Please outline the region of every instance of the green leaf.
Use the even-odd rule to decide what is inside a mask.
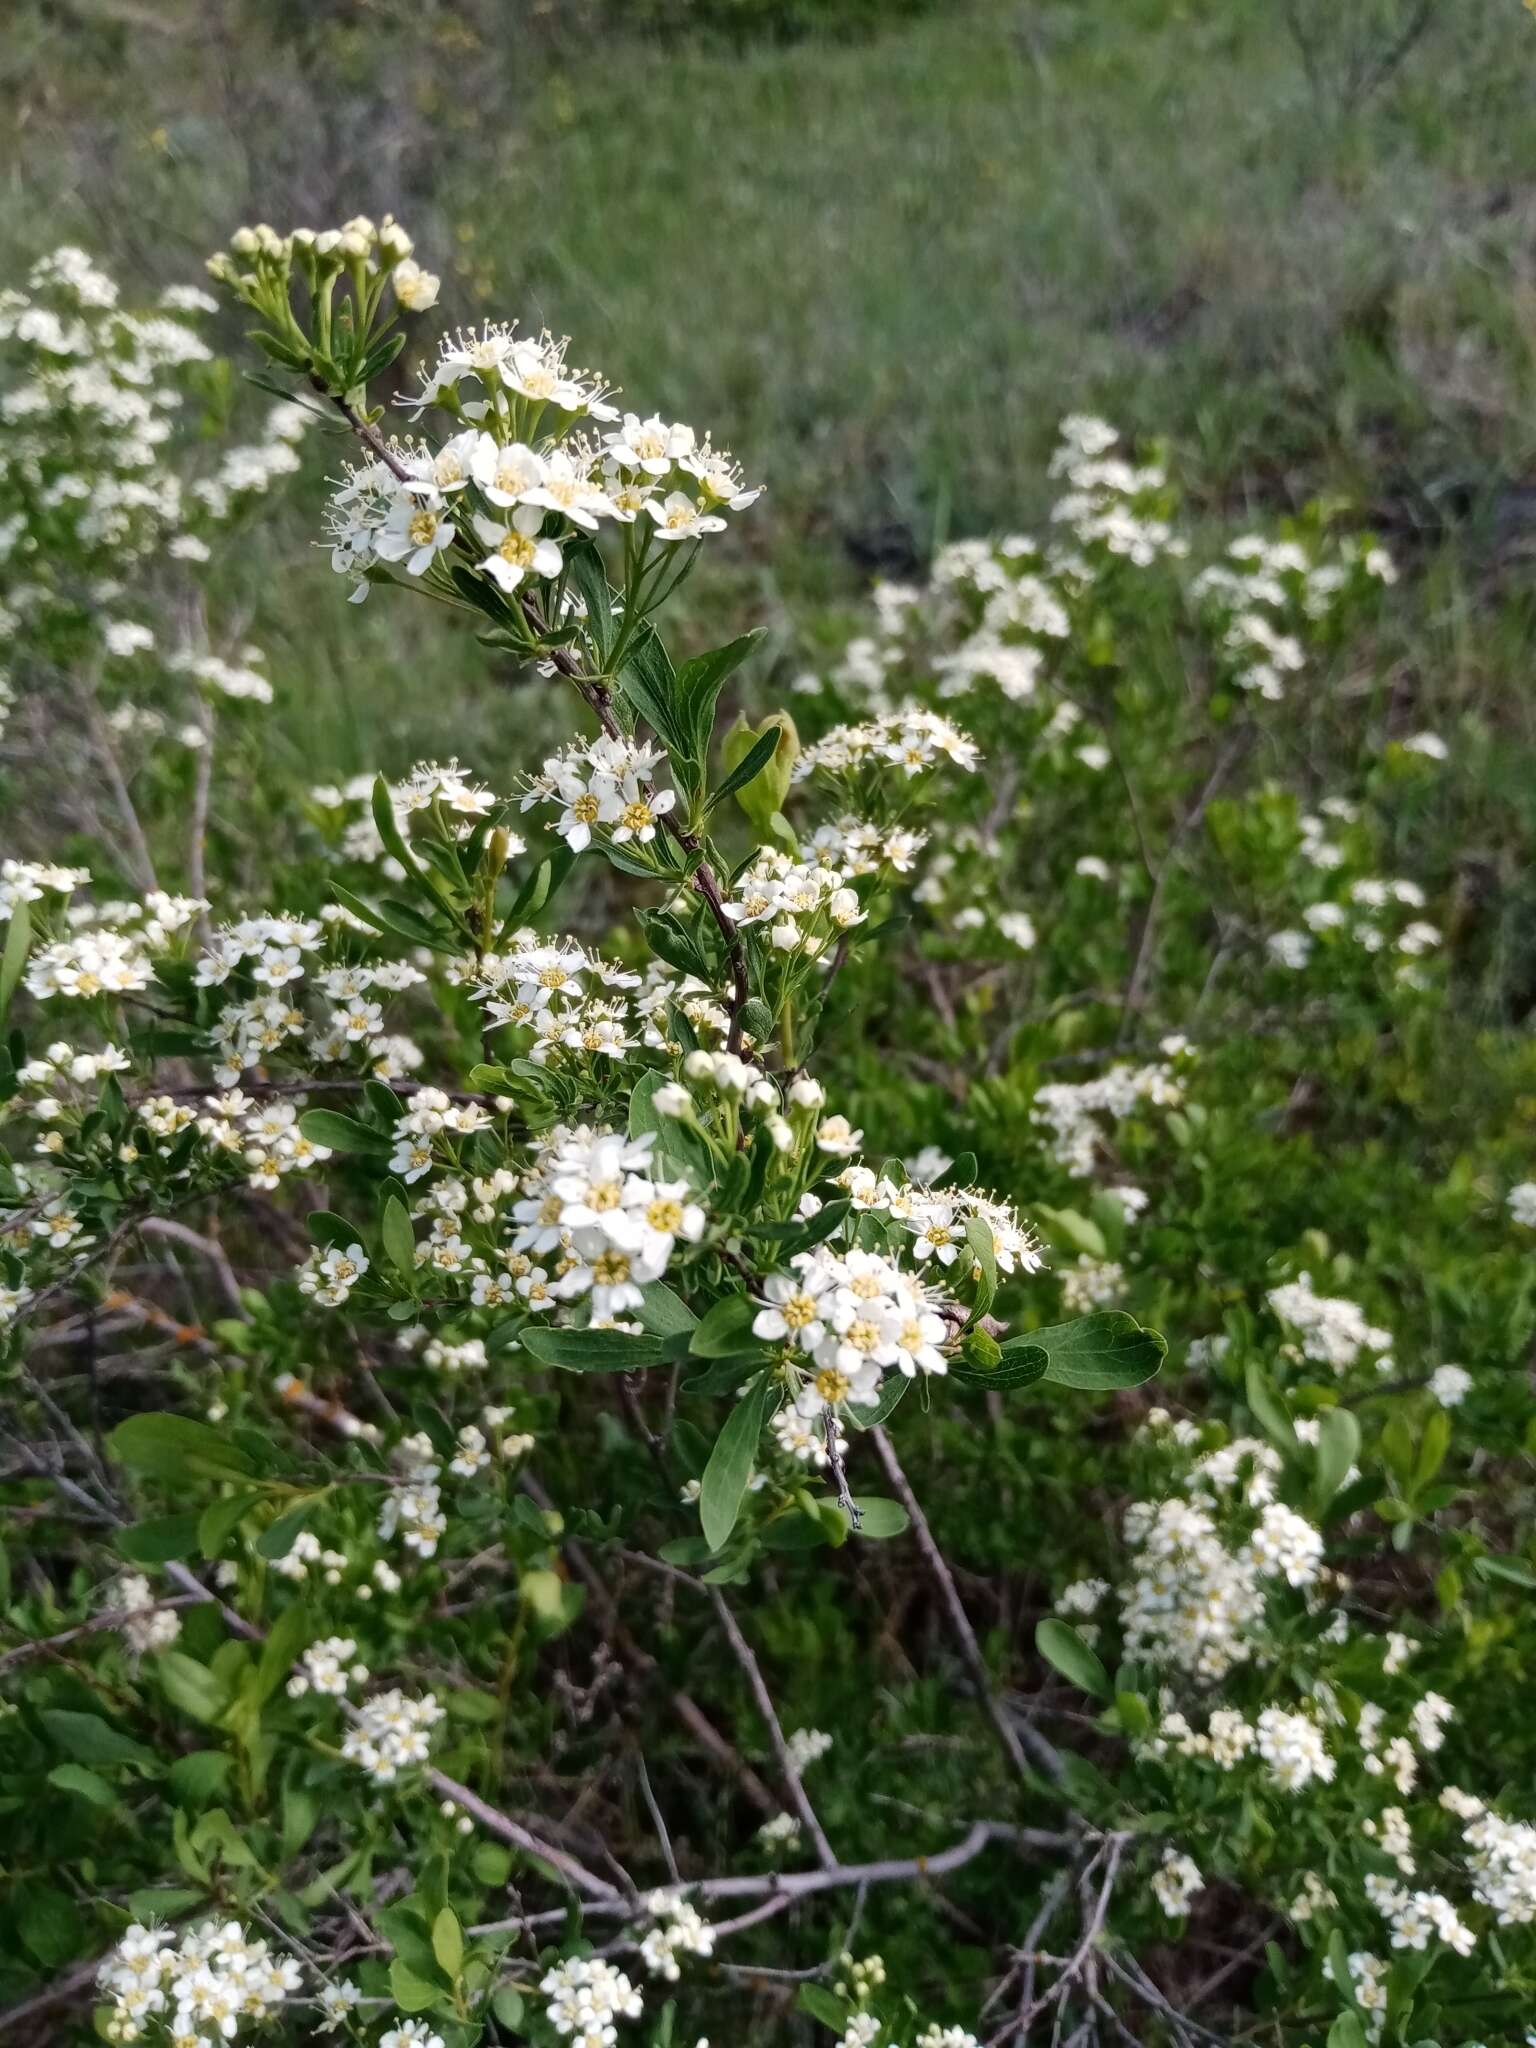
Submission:
[[[663,1337],[679,1336],[692,1332],[699,1320],[676,1293],[661,1281],[651,1283],[644,1288],[642,1304],[638,1312],[639,1319],[647,1333]]]
[[[705,1358],[728,1358],[765,1350],[764,1342],[752,1335],[752,1324],[760,1309],[760,1304],[745,1294],[726,1296],[709,1308],[691,1333],[689,1349],[693,1356]]]
[[[702,1477],[699,1504],[701,1531],[713,1551],[720,1551],[736,1526],[765,1422],[772,1406],[777,1404],[779,1389],[776,1381],[766,1374],[754,1383],[730,1414],[718,1435]]]
[[[370,796],[370,805],[374,823],[385,849],[418,884],[426,887],[425,878],[415,858],[406,844],[395,818],[389,785],[384,776],[380,774],[375,777]]]
[[[126,1901],[130,1913],[141,1923],[167,1923],[177,1919],[204,1902],[206,1895],[202,1890],[171,1887],[150,1887],[131,1892]]]
[[[151,1751],[114,1728],[99,1715],[60,1709],[44,1709],[40,1715],[45,1731],[54,1745],[76,1761],[92,1765],[132,1764],[152,1767],[157,1760]]]
[[[521,2034],[524,2014],[524,2002],[520,1993],[513,1986],[502,1986],[494,1994],[492,2000],[492,2010],[499,2023],[513,2034]]]
[[[386,1135],[341,1112],[323,1109],[313,1109],[304,1112],[299,1119],[300,1133],[312,1143],[325,1147],[333,1152],[377,1155],[391,1150],[391,1141]]]
[[[180,1483],[190,1476],[253,1476],[256,1467],[247,1455],[218,1430],[201,1421],[168,1412],[134,1415],[113,1430],[107,1440],[110,1456],[134,1471]]]
[[[1326,2038],[1326,2048],[1367,2048],[1367,2039],[1361,2019],[1353,2011],[1340,2014],[1334,2021]]]
[[[272,1521],[256,1540],[255,1549],[260,1556],[270,1561],[279,1561],[287,1556],[314,1510],[316,1502],[309,1500],[290,1510]]]
[[[15,1909],[15,1928],[25,1948],[46,1968],[56,1968],[79,1952],[85,1937],[85,1926],[78,1909],[67,1893],[34,1880],[20,1888]]]
[[[855,1429],[869,1430],[885,1422],[915,1382],[900,1372],[886,1373],[881,1383],[877,1400],[872,1405],[861,1407],[850,1403],[846,1409],[846,1418]]]
[[[444,1906],[433,1922],[431,1939],[434,1954],[438,1963],[451,1979],[457,1979],[462,1967],[464,1952],[463,1934],[459,1922],[451,1907]]]
[[[390,1965],[389,1978],[391,1996],[402,2011],[412,2014],[427,2010],[436,2003],[442,1988],[416,1974],[397,1956]]]
[[[614,1330],[556,1330],[534,1325],[525,1328],[518,1339],[523,1349],[540,1364],[567,1370],[590,1371],[634,1371],[667,1362],[681,1355],[686,1348],[681,1336],[632,1335]]]
[[[860,1513],[856,1535],[871,1540],[888,1540],[904,1534],[910,1526],[910,1518],[906,1510],[897,1502],[884,1497],[855,1496],[852,1503]],[[846,1522],[846,1514],[836,1497],[828,1496],[816,1502],[819,1508],[843,1513]]]
[[[691,747],[691,735],[681,715],[675,672],[655,629],[647,625],[637,632],[616,681],[623,694],[669,748],[686,763],[697,759]]]
[[[1098,1312],[1063,1324],[1030,1331],[1014,1342],[1048,1354],[1044,1377],[1056,1383],[1083,1390],[1108,1390],[1138,1385],[1158,1373],[1167,1352],[1166,1342],[1160,1335],[1144,1328],[1128,1312],[1114,1310]],[[1012,1343],[1002,1347],[1005,1361],[1014,1352]]]
[[[798,1996],[799,2007],[825,2026],[840,2034],[846,2029],[850,2011],[847,2001],[814,1984],[801,1984]]]
[[[200,1515],[194,1510],[149,1520],[118,1530],[115,1539],[116,1547],[123,1556],[135,1562],[154,1565],[195,1555],[199,1546]]]
[[[956,1384],[1000,1392],[1013,1390],[1033,1384],[1046,1376],[1049,1363],[1049,1352],[1032,1337],[1011,1340],[1000,1348],[998,1365],[989,1368],[961,1360],[953,1360],[949,1363],[947,1377]]]
[[[1361,1439],[1359,1423],[1351,1411],[1340,1407],[1327,1411],[1320,1419],[1316,1456],[1315,1494],[1319,1507],[1326,1507],[1343,1485],[1359,1454]]]
[[[216,1722],[229,1705],[230,1696],[227,1688],[208,1667],[182,1652],[173,1649],[162,1652],[155,1662],[164,1692],[172,1704],[195,1719],[207,1723]]]
[[[608,580],[600,552],[595,543],[588,539],[563,544],[563,557],[566,574],[584,602],[586,614],[585,629],[599,656],[601,664],[605,666],[615,630],[612,607],[614,594]]]
[[[1059,1210],[1037,1204],[1032,1211],[1034,1218],[1040,1222],[1053,1246],[1059,1249],[1068,1249],[1094,1259],[1104,1259],[1107,1254],[1107,1245],[1099,1226],[1075,1210]]]
[[[726,680],[750,655],[765,636],[765,629],[757,628],[726,644],[687,661],[677,672],[676,685],[694,756],[702,762],[707,751],[719,695]]]
[[[315,1636],[315,1625],[308,1609],[297,1600],[283,1612],[271,1629],[263,1646],[255,1681],[255,1694],[258,1704],[265,1701],[287,1678],[293,1665]]]
[[[230,1496],[215,1499],[203,1512],[198,1521],[198,1543],[203,1557],[211,1561],[217,1559],[223,1552],[232,1533],[252,1510],[264,1500],[262,1492],[243,1489]]]
[[[972,1313],[973,1321],[987,1313],[997,1293],[998,1279],[994,1237],[989,1225],[980,1216],[971,1216],[966,1220],[965,1234],[967,1246],[980,1277],[976,1284],[976,1298]]]
[[[1255,1361],[1248,1364],[1245,1376],[1245,1397],[1249,1408],[1272,1443],[1289,1459],[1296,1460],[1300,1457],[1299,1443],[1288,1409],[1279,1393],[1271,1387],[1260,1365]]]
[[[753,781],[766,766],[778,749],[782,728],[776,724],[758,737],[744,756],[711,793],[709,805],[711,810],[720,804],[724,799]]]
[[[1348,1964],[1348,1945],[1341,1930],[1335,1928],[1329,1936],[1327,1947],[1332,1982],[1339,1995],[1345,1999],[1352,2015],[1358,2017],[1359,2009],[1354,1988],[1353,1977]],[[1352,2043],[1349,2048],[1359,2048],[1359,2044]]]
[[[222,1790],[233,1769],[233,1758],[224,1752],[213,1750],[199,1750],[178,1758],[168,1772],[167,1782],[174,1798],[183,1806],[202,1807],[211,1802]]]
[[[83,1765],[75,1763],[65,1763],[54,1767],[48,1774],[47,1783],[76,1795],[99,1807],[109,1807],[116,1803],[116,1794],[111,1785],[94,1771]]]
[[[31,943],[32,927],[30,907],[24,900],[14,904],[4,947],[0,955],[0,1019],[4,1018],[23,972]]]
[[[397,1195],[390,1194],[384,1205],[381,1227],[381,1237],[384,1250],[391,1262],[405,1278],[415,1280],[415,1238],[409,1211]]]
[[[1048,1617],[1038,1622],[1035,1635],[1036,1645],[1045,1660],[1078,1688],[1106,1701],[1113,1697],[1113,1689],[1103,1663],[1075,1629],[1055,1617]]]
[[[1412,1491],[1416,1494],[1422,1491],[1434,1478],[1443,1463],[1451,1442],[1452,1424],[1450,1415],[1443,1409],[1436,1409],[1427,1420],[1419,1444],[1413,1472]]]

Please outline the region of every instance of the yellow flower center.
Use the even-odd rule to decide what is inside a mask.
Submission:
[[[782,1306],[781,1313],[788,1329],[797,1330],[807,1328],[816,1318],[816,1304],[814,1298],[805,1292],[798,1292],[790,1297]]]
[[[852,1382],[835,1367],[823,1367],[815,1376],[814,1385],[818,1396],[829,1405],[835,1405],[844,1401],[851,1390]]]
[[[868,1319],[860,1318],[850,1323],[843,1339],[850,1347],[867,1354],[878,1344],[880,1335],[878,1327]]]
[[[535,547],[531,538],[510,529],[499,544],[496,551],[500,558],[511,566],[527,569],[534,561]]]
[[[616,1286],[628,1281],[632,1264],[628,1257],[620,1251],[608,1250],[600,1254],[593,1262],[592,1270],[595,1283],[602,1286]]]
[[[592,792],[584,792],[572,802],[570,809],[572,817],[578,822],[591,824],[598,819],[600,811],[600,801]]]
[[[431,544],[438,530],[439,521],[436,514],[428,510],[423,510],[416,513],[409,522],[408,536],[413,545],[420,547]]]
[[[675,1233],[681,1230],[684,1221],[682,1206],[674,1199],[660,1198],[647,1205],[646,1220],[650,1227],[661,1232]]]
[[[638,800],[626,805],[621,814],[621,823],[631,831],[637,833],[651,827],[653,823],[653,817],[649,804],[642,800]]]

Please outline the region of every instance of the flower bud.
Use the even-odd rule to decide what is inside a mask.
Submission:
[[[671,1117],[681,1117],[691,1114],[693,1107],[692,1098],[688,1090],[678,1083],[668,1083],[655,1091],[651,1098],[651,1107],[660,1115]]]
[[[715,1076],[715,1065],[713,1056],[706,1051],[696,1050],[686,1056],[683,1063],[683,1070],[688,1079],[713,1083]]]
[[[387,264],[398,265],[411,255],[414,245],[410,236],[391,214],[386,214],[379,227],[378,236],[381,255]]]
[[[230,241],[230,249],[234,255],[245,258],[249,258],[257,254],[260,246],[256,229],[242,227],[235,232]]]
[[[823,1086],[812,1077],[803,1075],[792,1083],[789,1090],[789,1102],[796,1108],[814,1111],[823,1107],[826,1098]]]

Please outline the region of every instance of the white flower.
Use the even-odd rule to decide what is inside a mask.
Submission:
[[[726,522],[680,491],[673,491],[659,502],[654,498],[647,498],[643,509],[655,521],[659,539],[670,542],[694,539],[725,530]]]
[[[527,576],[550,579],[560,574],[563,557],[555,541],[538,537],[544,515],[536,505],[522,505],[514,513],[511,525],[506,527],[477,514],[474,523],[477,535],[490,551],[478,565],[506,593],[512,593]]]
[[[375,540],[376,552],[382,560],[403,562],[407,575],[421,576],[441,552],[452,546],[457,534],[440,497],[434,492],[417,496],[400,495]]]
[[[1444,1364],[1434,1370],[1429,1381],[1429,1390],[1442,1407],[1458,1406],[1473,1386],[1473,1377],[1464,1367],[1452,1364]]]
[[[391,281],[397,300],[407,311],[420,312],[427,310],[435,304],[439,295],[440,281],[438,277],[424,270],[411,258],[406,258],[395,265],[391,273]]]

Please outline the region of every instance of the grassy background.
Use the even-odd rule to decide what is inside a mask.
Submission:
[[[1531,392],[1536,286],[1536,24],[1515,0],[1441,0],[1406,50],[1419,0],[890,0],[888,5],[776,0],[541,0],[13,0],[0,88],[21,113],[3,149],[0,239],[6,269],[64,235],[85,241],[136,283],[187,277],[239,219],[313,220],[393,207],[444,271],[443,319],[510,312],[576,335],[576,352],[651,405],[714,428],[772,488],[694,587],[697,631],[768,622],[786,665],[829,636],[870,574],[913,571],[941,538],[1037,519],[1046,501],[1044,460],[1063,410],[1094,406],[1142,434],[1166,434],[1196,499],[1214,512],[1275,514],[1322,491],[1348,498],[1409,557],[1415,573],[1398,609],[1401,677],[1431,723],[1475,709],[1526,741],[1527,558],[1536,529]],[[504,755],[505,703],[480,651],[415,607],[369,607],[367,661],[309,536],[305,504],[220,571],[271,652],[284,697],[272,744],[326,773],[455,745],[492,767]],[[813,16],[836,33],[760,34]]]

